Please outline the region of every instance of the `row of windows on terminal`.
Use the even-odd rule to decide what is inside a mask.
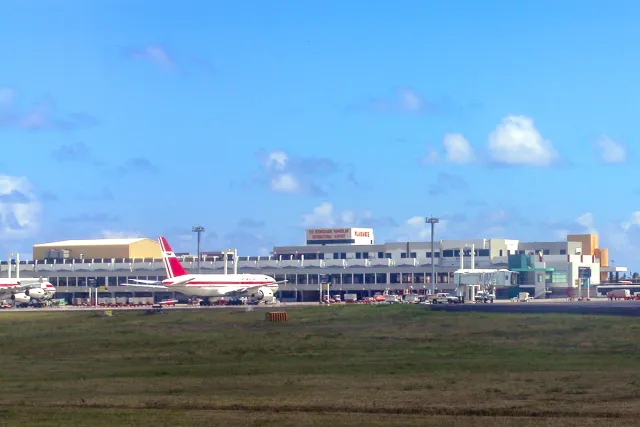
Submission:
[[[332,254],[318,253],[292,254],[281,254],[283,259],[287,259],[297,260],[302,259],[303,254],[305,260],[324,260],[326,255],[332,255],[332,259],[348,259],[346,252],[337,252]],[[393,254],[381,251],[376,253],[364,252],[355,252],[355,259],[391,259]],[[543,255],[550,255],[550,249],[540,249],[533,251],[520,250],[512,251],[506,251],[510,254],[525,254],[529,252],[540,253],[541,251]],[[442,258],[460,257],[460,249],[442,250]],[[480,257],[490,257],[490,249],[474,249],[474,255]],[[418,252],[403,252],[399,256],[404,259],[409,258],[417,258]],[[560,249],[560,255],[566,255],[566,249]],[[425,252],[425,258],[431,258],[431,252]],[[471,255],[470,249],[464,252],[465,257]],[[440,258],[440,252],[435,252],[435,258]],[[498,256],[503,256],[503,250],[500,250]]]

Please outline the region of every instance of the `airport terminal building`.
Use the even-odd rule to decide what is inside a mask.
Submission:
[[[440,240],[435,242],[433,254],[430,242],[402,242],[375,244],[374,229],[366,228],[306,229],[306,245],[274,247],[271,256],[234,256],[227,251],[201,253],[200,262],[201,273],[218,274],[237,272],[267,274],[279,281],[288,280],[280,289],[278,298],[284,301],[318,301],[320,282],[330,282],[331,294],[357,293],[360,297],[373,295],[377,292],[412,290],[419,293],[454,290],[453,273],[460,268],[505,269],[518,272],[518,282],[522,291],[529,291],[532,296],[542,288],[547,294],[566,295],[569,290],[577,288],[581,269],[588,268],[591,273],[590,286],[597,286],[603,281],[614,280],[627,270],[624,266],[609,267],[608,249],[598,247],[598,235],[569,235],[566,241],[548,242],[525,242],[507,239]],[[1,273],[3,277],[46,277],[57,289],[57,298],[87,298],[90,288],[97,288],[100,297],[153,296],[158,300],[165,298],[187,299],[184,295],[126,286],[130,279],[163,280],[166,276],[159,245],[154,239],[123,239],[72,240],[34,245],[32,261],[2,262]],[[188,273],[197,273],[197,254],[178,254]],[[432,277],[432,262],[435,268],[435,281]]]

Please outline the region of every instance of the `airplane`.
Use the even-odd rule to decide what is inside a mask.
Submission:
[[[4,278],[0,280],[0,300],[5,299],[10,293],[10,298],[16,306],[26,306],[34,301],[38,304],[42,304],[43,301],[51,300],[57,289],[47,280],[40,278]],[[15,292],[23,289],[25,289],[21,292]]]
[[[274,294],[278,289],[280,284],[287,281],[277,282],[274,278],[259,274],[188,274],[173,251],[166,238],[161,236],[158,240],[161,247],[167,278],[162,281],[157,281],[137,279],[129,279],[140,284],[127,283],[126,286],[134,286],[159,289],[178,292],[187,296],[203,298],[201,305],[210,305],[213,298],[226,297],[238,298],[244,296],[251,297],[259,301],[271,302],[275,300]]]

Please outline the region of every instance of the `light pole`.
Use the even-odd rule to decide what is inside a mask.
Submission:
[[[434,240],[434,228],[435,224],[439,223],[439,219],[435,217],[428,217],[424,219],[426,223],[431,224],[431,252],[432,272],[431,276],[432,290],[432,294],[435,294],[435,286],[436,282],[435,269],[435,263]]]
[[[201,226],[193,226],[191,231],[197,233],[197,258],[198,256],[197,263],[197,271],[199,275],[200,273],[200,249],[201,237],[201,233],[205,231],[205,228]]]

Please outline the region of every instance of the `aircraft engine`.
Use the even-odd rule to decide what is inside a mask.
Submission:
[[[251,294],[252,297],[260,301],[271,302],[274,298],[273,290],[267,287],[261,287],[255,292]]]
[[[31,298],[40,299],[44,298],[46,294],[45,290],[40,288],[30,288],[32,289],[27,289],[24,293]]]
[[[31,297],[30,297],[24,293],[16,293],[11,296],[11,300],[15,301],[15,303],[22,304],[27,304],[31,301]]]

